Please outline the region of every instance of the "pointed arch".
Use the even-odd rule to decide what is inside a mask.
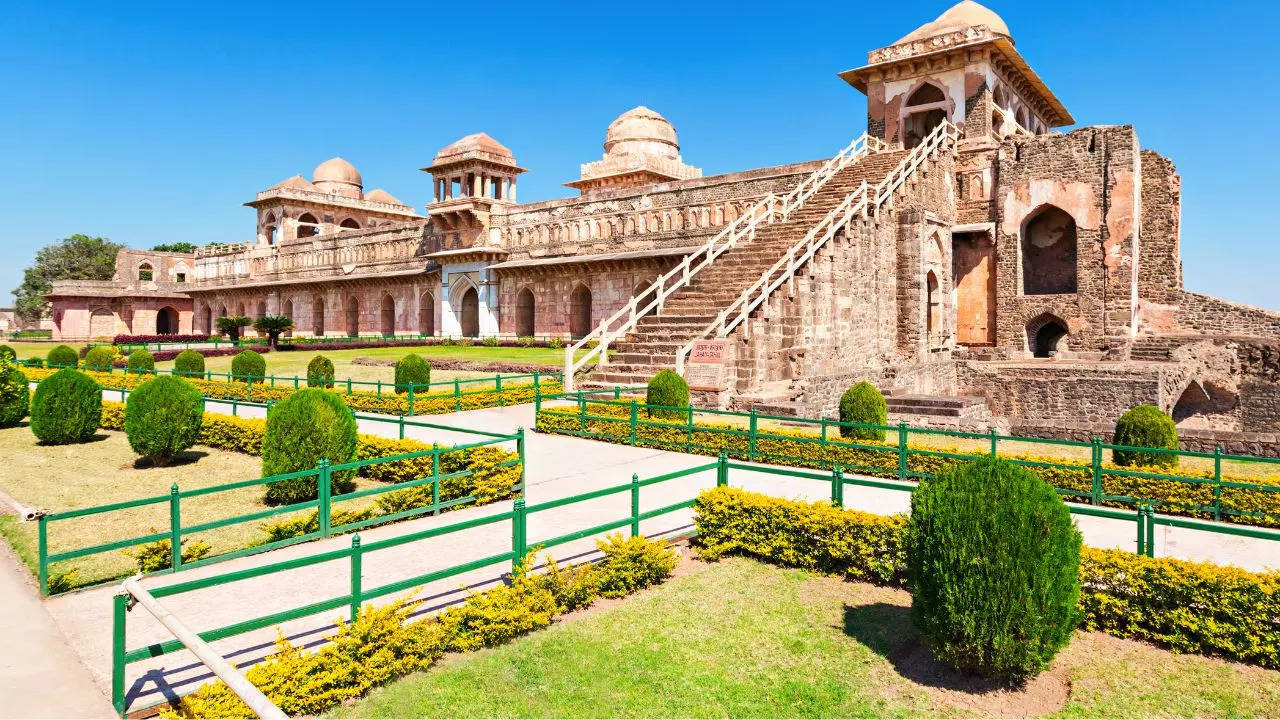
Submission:
[[[395,333],[395,325],[396,311],[394,298],[388,293],[384,293],[381,299],[380,317],[381,333],[384,337],[394,337]]]
[[[325,335],[325,301],[323,295],[314,295],[312,303],[312,331],[314,336],[319,337]]]
[[[536,324],[535,319],[535,298],[531,289],[527,286],[518,291],[516,305],[516,336],[521,337],[531,337],[535,335]]]
[[[586,284],[579,283],[572,292],[570,297],[569,320],[570,335],[574,337],[584,337],[592,331],[592,293]]]
[[[419,298],[418,331],[422,336],[435,336],[435,296],[429,291],[424,291]]]
[[[153,266],[149,261],[144,261],[138,265],[137,274],[138,281],[152,281],[154,278],[154,271]]]
[[[354,295],[348,297],[346,305],[345,312],[346,327],[347,335],[351,337],[358,337],[360,329],[360,311],[358,298]]]
[[[1047,204],[1039,207],[1027,216],[1022,226],[1020,247],[1022,254],[1022,292],[1027,295],[1058,294],[1076,294],[1078,285],[1077,256],[1077,228],[1074,218],[1068,213],[1055,205]]]
[[[1067,342],[1069,335],[1067,324],[1059,317],[1051,313],[1046,312],[1037,316],[1027,323],[1026,328],[1028,348],[1035,357],[1048,358],[1054,353],[1067,349]]]
[[[937,275],[932,269],[926,273],[925,283],[926,287],[926,336],[928,340],[928,346],[932,347],[940,343],[935,343],[934,338],[942,332],[943,324],[940,285]]]
[[[179,318],[178,311],[174,308],[170,306],[165,306],[157,311],[156,322],[156,334],[177,334],[179,330]]]

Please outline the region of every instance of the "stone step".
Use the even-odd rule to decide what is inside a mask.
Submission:
[[[925,415],[945,417],[963,417],[987,410],[985,400],[981,397],[917,395],[895,395],[886,397],[889,413]]]

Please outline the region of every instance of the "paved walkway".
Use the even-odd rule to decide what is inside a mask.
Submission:
[[[627,482],[633,472],[644,478],[705,464],[711,458],[625,446],[564,436],[527,434],[527,502],[533,504]],[[162,599],[163,603],[199,631],[341,596],[350,591],[347,561],[331,562]],[[364,555],[363,586],[368,588],[503,552],[511,547],[511,525],[504,521]],[[101,587],[46,600],[44,606],[104,692],[110,687],[111,587]],[[1158,526],[1156,554],[1236,564],[1247,568],[1280,567],[1280,544]],[[181,652],[129,665],[126,683],[130,705],[138,709],[191,690],[209,679],[207,671],[187,653]],[[317,644],[344,610],[335,610],[215,642],[214,646],[238,664],[252,663],[268,655],[278,632],[297,644]],[[630,494],[622,493],[530,515],[527,534],[531,546],[540,540],[629,516]],[[152,588],[349,546],[351,536],[341,536],[143,581]],[[425,613],[465,597],[466,592],[498,582],[508,565],[495,564],[400,595],[420,601],[419,611]],[[534,425],[532,404],[423,417],[425,421],[502,432]],[[778,496],[818,500],[829,496],[828,483],[745,471],[733,471],[730,484]],[[510,501],[409,521],[360,533],[364,543],[508,511]],[[641,511],[674,504],[714,485],[714,471],[707,471],[643,489]],[[1133,523],[1077,516],[1088,545],[1134,549]],[[845,506],[880,513],[905,512],[909,503],[906,492],[846,487]],[[169,635],[143,611],[134,610],[128,616],[128,648],[169,639]],[[641,531],[649,535],[685,533],[691,526],[691,511],[685,510],[643,522]],[[458,433],[406,427],[406,437],[444,444],[470,440]],[[592,537],[556,547],[556,558],[588,556],[595,548]],[[396,424],[361,421],[362,431],[395,437]],[[247,416],[262,415],[261,408],[241,408]],[[381,605],[397,595],[374,601]]]

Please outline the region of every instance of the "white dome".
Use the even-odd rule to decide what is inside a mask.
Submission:
[[[670,158],[676,160],[679,156],[679,146],[676,131],[672,124],[658,113],[644,106],[639,106],[622,114],[609,125],[604,146],[607,155],[631,154]]]
[[[931,22],[924,25],[897,41],[895,45],[931,38],[951,32],[977,26],[986,26],[994,33],[1011,38],[1011,33],[1006,23],[995,12],[972,0],[962,0]]]

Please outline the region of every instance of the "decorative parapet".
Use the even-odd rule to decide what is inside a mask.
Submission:
[[[106,281],[84,280],[56,280],[51,283],[52,289],[45,296],[52,297],[60,296],[71,297],[112,297],[128,295],[169,295],[185,293],[191,288],[191,283],[162,281],[122,281],[110,280]]]
[[[376,211],[416,217],[417,215],[410,206],[400,204],[388,203],[348,197],[336,194],[286,187],[276,187],[257,193],[254,203],[272,199],[288,199],[321,204]]]
[[[870,51],[868,55],[868,65],[874,65],[901,60],[917,56],[994,39],[998,36],[986,26],[972,26],[924,39],[916,40]]]

